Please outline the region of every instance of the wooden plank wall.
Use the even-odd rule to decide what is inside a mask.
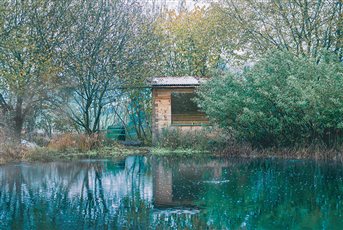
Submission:
[[[190,93],[194,92],[195,88],[153,88],[152,91],[153,100],[152,123],[152,130],[153,144],[155,144],[158,139],[159,133],[165,128],[169,128],[171,125],[171,95],[173,92],[186,93]],[[197,126],[182,126],[176,127],[182,131],[198,130],[203,127]]]

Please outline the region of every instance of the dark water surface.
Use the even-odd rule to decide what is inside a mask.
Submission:
[[[23,164],[11,164],[0,166],[0,229],[162,229],[343,229],[343,165],[336,163],[318,163],[310,161],[255,159],[187,158],[129,157],[122,161],[88,161]]]

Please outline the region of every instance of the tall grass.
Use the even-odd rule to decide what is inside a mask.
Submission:
[[[0,127],[0,163],[5,162],[9,159],[13,160],[17,160],[21,159],[23,154],[23,150],[19,143],[14,139],[9,130],[4,127]]]
[[[178,149],[190,149],[202,151],[217,151],[222,150],[226,147],[228,140],[228,136],[220,132],[215,131],[211,130],[187,131],[181,131],[177,129],[164,129],[160,135],[157,144],[158,147],[165,148],[173,150]]]
[[[51,150],[62,151],[66,151],[71,149],[80,151],[81,152],[85,152],[95,148],[98,147],[102,146],[103,142],[104,142],[104,138],[102,135],[96,134],[91,135],[91,136],[83,134],[66,133],[53,138],[50,142],[47,147]]]

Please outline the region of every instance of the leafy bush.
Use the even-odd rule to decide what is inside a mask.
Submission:
[[[200,88],[197,101],[213,122],[217,123],[223,128],[232,132],[238,141],[251,143],[254,147],[272,147],[303,146],[317,144],[333,147],[343,143],[343,65],[339,62],[337,57],[327,55],[320,61],[304,57],[298,57],[286,52],[275,51],[257,63],[254,67],[239,74],[232,74],[225,77],[215,77]]]

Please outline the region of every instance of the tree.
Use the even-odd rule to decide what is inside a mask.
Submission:
[[[234,27],[223,27],[221,21],[221,16],[216,8],[201,8],[197,7],[190,11],[185,9],[178,12],[174,10],[167,11],[160,16],[156,23],[156,34],[160,36],[161,63],[163,74],[171,75],[175,76],[180,75],[191,75],[204,76],[209,75],[210,69],[220,68],[221,62],[226,58],[222,58],[229,49],[230,41],[226,36]]]
[[[343,26],[342,7],[342,0],[336,0],[319,1],[311,0],[280,0],[274,1],[270,0],[266,1],[248,0],[223,0],[217,6],[229,20],[233,21],[237,27],[237,33],[240,34],[240,44],[244,55],[248,54],[252,57],[259,57],[264,54],[267,50],[272,49],[287,50],[297,55],[304,55],[319,59],[325,51],[330,51],[334,52],[339,56],[341,61],[343,57],[343,37],[342,30]]]
[[[63,19],[66,15],[68,6],[67,1],[54,1],[40,0],[38,1],[3,1],[1,5],[3,9],[1,12],[1,22],[2,24],[0,36],[0,106],[8,118],[8,122],[14,131],[16,138],[20,139],[22,129],[26,118],[32,114],[35,109],[50,98],[59,81],[58,75],[60,68],[60,64],[56,58],[60,53],[61,44],[64,32],[65,34]]]
[[[141,51],[147,40],[139,41],[142,31],[141,24],[142,26],[143,11],[140,5],[135,1],[119,1],[103,0],[99,1],[85,0],[80,2],[76,1],[74,5],[74,11],[72,21],[74,22],[65,47],[66,52],[65,63],[65,68],[63,74],[70,84],[64,90],[61,102],[61,110],[67,114],[69,118],[73,120],[75,124],[88,134],[92,134],[98,132],[101,128],[101,119],[104,109],[114,103],[118,97],[122,94],[124,88],[128,85],[135,85],[138,78],[131,77],[133,72],[138,76],[143,72],[139,66],[146,66],[145,60],[142,59],[146,53]]]

